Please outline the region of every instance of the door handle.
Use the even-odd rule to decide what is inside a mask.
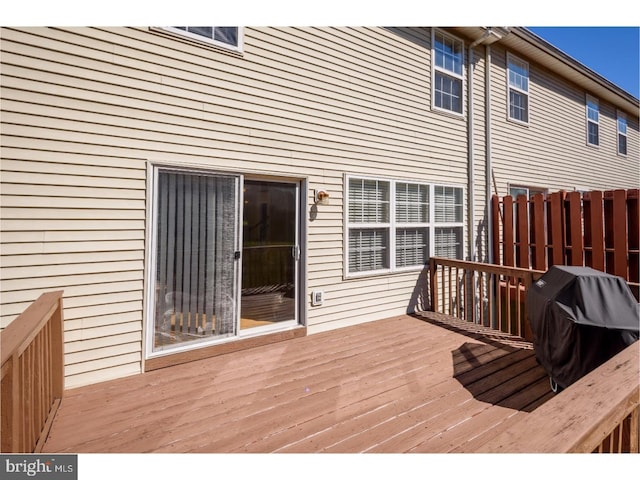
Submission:
[[[292,247],[292,255],[296,262],[300,260],[300,249],[299,245],[296,245]]]

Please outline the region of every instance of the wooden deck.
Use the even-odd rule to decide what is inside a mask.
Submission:
[[[513,337],[429,311],[420,317],[403,316],[304,337],[149,372],[140,375],[66,391],[43,452],[105,453],[116,452],[453,452],[472,451],[552,397],[547,376],[536,361],[530,344]]]

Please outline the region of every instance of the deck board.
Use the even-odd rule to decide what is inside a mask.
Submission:
[[[514,337],[427,311],[421,316],[400,316],[217,356],[117,380],[67,391],[44,448],[45,452],[105,453],[122,452],[425,452],[468,451],[548,399],[550,392],[546,375],[535,359],[530,344]]]

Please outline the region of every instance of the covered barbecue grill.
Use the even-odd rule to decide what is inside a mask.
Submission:
[[[624,279],[587,267],[553,266],[529,288],[527,296],[529,318],[534,338],[534,347],[536,358],[550,376],[552,389],[565,388],[611,358],[638,339],[640,329],[639,306]]]

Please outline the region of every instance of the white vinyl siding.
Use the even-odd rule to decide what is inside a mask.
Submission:
[[[431,254],[453,258],[463,258],[463,188],[416,183],[405,181],[368,178],[359,178],[348,176],[347,181],[346,227],[348,240],[345,273],[346,277],[366,274],[391,273],[408,269],[423,268]]]
[[[617,151],[619,155],[626,156],[627,154],[627,122],[626,115],[618,111],[617,116]]]
[[[508,115],[509,119],[525,124],[529,123],[529,64],[510,54],[507,55],[508,73]]]
[[[586,136],[588,145],[598,146],[600,142],[599,127],[599,103],[597,99],[588,95],[587,94],[585,107],[586,111]]]
[[[435,109],[442,110],[462,115],[464,100],[464,45],[462,41],[437,29],[433,29],[433,73],[432,104]]]

